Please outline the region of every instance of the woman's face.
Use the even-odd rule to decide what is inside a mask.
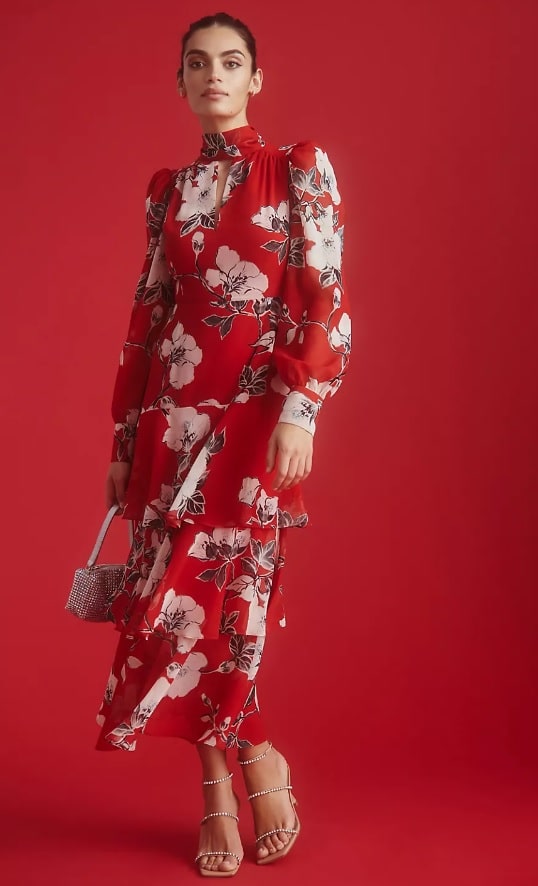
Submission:
[[[183,77],[179,79],[179,86],[186,97],[192,110],[199,118],[204,131],[232,128],[246,124],[246,109],[249,97],[261,89],[263,75],[260,69],[252,74],[252,58],[243,39],[234,29],[222,26],[214,26],[196,31],[186,44],[183,60]]]

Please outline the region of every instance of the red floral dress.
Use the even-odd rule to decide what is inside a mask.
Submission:
[[[101,729],[97,747],[133,750],[139,733],[173,735],[223,748],[261,743],[266,737],[257,702],[255,681],[267,629],[285,622],[280,586],[286,531],[308,522],[300,485],[275,494],[266,466],[267,441],[278,420],[293,423],[312,433],[324,397],[338,390],[349,362],[350,316],[342,279],[343,212],[334,172],[325,151],[308,142],[277,149],[266,143],[251,126],[244,126],[224,133],[204,135],[201,153],[194,164],[178,171],[161,170],[152,177],[147,196],[148,248],[113,394],[114,441],[112,460],[132,462],[124,517],[135,521],[135,537],[127,565],[124,585],[111,606],[111,617],[121,634],[98,719]],[[215,211],[218,161],[231,161],[217,219]]]

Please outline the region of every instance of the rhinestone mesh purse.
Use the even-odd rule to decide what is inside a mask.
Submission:
[[[124,578],[125,564],[97,564],[96,562],[105,538],[114,517],[118,510],[118,505],[114,505],[109,510],[99,532],[96,542],[85,567],[76,570],[65,608],[79,618],[86,621],[99,622],[111,621],[110,610],[110,605],[121,588]],[[133,538],[133,532],[132,523],[129,523],[131,545]]]

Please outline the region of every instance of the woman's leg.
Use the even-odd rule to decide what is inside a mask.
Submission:
[[[198,858],[197,864],[203,869],[215,871],[227,871],[234,870],[240,862],[232,855],[224,855],[223,852],[235,853],[241,861],[243,852],[236,819],[227,815],[214,815],[213,813],[228,812],[237,817],[239,804],[233,789],[226,758],[226,751],[200,744],[197,747],[202,767],[203,783],[212,782],[203,786],[204,806],[204,817],[210,816],[201,826],[199,851],[205,854]]]
[[[251,800],[256,836],[275,831],[257,844],[257,858],[261,860],[283,849],[293,837],[292,831],[296,829],[296,816],[287,789],[262,794]],[[272,747],[271,743],[266,741],[261,744],[241,749],[238,755],[247,791],[249,795],[288,785],[288,764],[282,754]]]

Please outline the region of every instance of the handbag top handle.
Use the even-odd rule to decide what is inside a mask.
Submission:
[[[96,562],[105,538],[114,517],[119,509],[119,505],[115,503],[109,510],[106,515],[98,535],[93,549],[87,562],[87,567],[90,568],[94,566]],[[129,533],[131,546],[133,542],[133,525],[131,520],[129,523]]]

